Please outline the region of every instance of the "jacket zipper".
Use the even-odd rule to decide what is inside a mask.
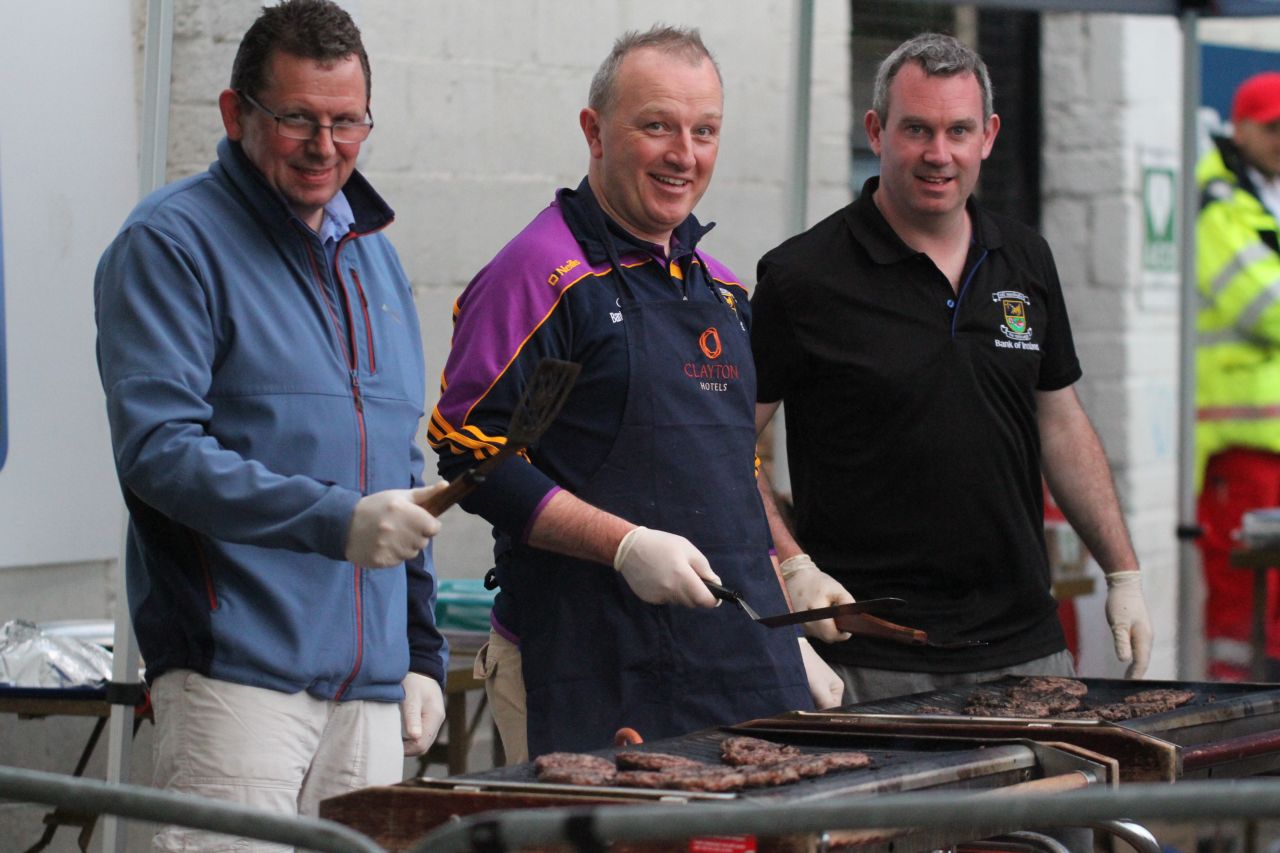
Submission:
[[[367,435],[359,377],[358,350],[349,295],[341,277],[338,260],[345,244],[357,235],[350,231],[339,242],[335,251],[333,269],[335,285],[343,300],[348,332],[344,343],[336,308],[329,298],[312,245],[308,242],[308,253],[316,279],[331,316],[335,331],[346,358],[353,401],[357,419],[359,464],[358,487],[362,494],[367,490]],[[356,648],[352,668],[334,695],[335,701],[340,701],[361,669],[363,654],[362,567],[353,563],[353,582]]]
[[[377,373],[377,367],[373,342],[373,335],[368,303],[358,272],[354,267],[349,267],[349,271],[355,284],[361,305],[366,334],[367,358],[371,375]]]

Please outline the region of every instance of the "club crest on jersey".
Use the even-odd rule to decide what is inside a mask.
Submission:
[[[1027,310],[1030,300],[1025,294],[1015,291],[1000,291],[992,294],[993,301],[1001,304],[1003,318],[1003,322],[1000,328],[1001,333],[1008,339],[1018,341],[1027,341],[1031,339],[1033,330],[1029,325],[1029,320]]]
[[[725,288],[721,287],[717,290],[722,297],[726,305],[736,312],[737,310],[736,299],[732,292]]]

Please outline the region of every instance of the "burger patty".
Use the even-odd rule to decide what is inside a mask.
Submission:
[[[646,771],[635,770],[618,772],[613,783],[622,786],[707,792],[730,792],[755,787],[776,786],[798,781],[805,778],[816,778],[832,771],[859,769],[871,765],[871,758],[865,754],[857,752],[840,752],[815,755],[799,755],[767,764],[732,766],[701,765],[692,767],[673,767],[664,770]]]
[[[1010,700],[1002,703],[993,702],[988,704],[966,705],[964,712],[972,716],[985,717],[1011,717],[1046,718],[1051,715],[1050,707],[1046,702],[1033,700],[1019,701]]]
[[[617,753],[615,760],[617,769],[621,771],[638,770],[662,770],[689,767],[705,767],[710,765],[681,756],[657,752],[626,751]]]
[[[636,770],[619,772],[615,778],[615,784],[626,787],[681,790],[717,793],[733,792],[746,787],[746,776],[740,769],[706,765],[702,767],[676,767],[663,770]]]
[[[1080,695],[1060,690],[1052,690],[1040,692],[1034,691],[1024,687],[1014,687],[1008,691],[1007,695],[1014,704],[1029,703],[1044,703],[1052,714],[1080,709],[1083,704]]]
[[[1026,690],[1042,693],[1066,693],[1078,697],[1084,697],[1088,692],[1088,686],[1079,680],[1071,678],[1054,676],[1025,676],[1017,687]]]
[[[595,755],[561,752],[555,752],[542,755],[535,759],[534,767],[539,781],[552,783],[597,786],[610,784],[617,773],[616,767],[607,759]]]
[[[725,763],[735,766],[770,764],[801,755],[800,750],[793,746],[776,744],[762,739],[746,736],[730,736],[721,743],[721,755]]]
[[[1125,697],[1124,702],[1130,704],[1154,704],[1167,705],[1169,709],[1179,707],[1193,701],[1196,695],[1193,691],[1187,690],[1164,688],[1157,688],[1142,691]]]

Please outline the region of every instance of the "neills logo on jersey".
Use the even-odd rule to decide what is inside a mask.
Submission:
[[[1031,339],[1033,330],[1029,326],[1027,311],[1030,300],[1025,294],[1014,291],[999,291],[992,294],[992,300],[1001,304],[1004,322],[1000,327],[1001,333],[1010,340],[1019,341],[1027,341]]]
[[[699,336],[698,343],[701,352],[709,361],[700,363],[694,362],[686,362],[683,367],[684,374],[691,379],[698,381],[701,391],[721,392],[728,390],[728,382],[740,380],[740,371],[736,364],[727,364],[713,363],[722,355],[723,349],[719,334],[715,327],[709,327]]]
[[[581,261],[574,259],[569,259],[564,263],[557,267],[553,273],[548,277],[548,285],[554,286],[559,282],[560,278],[577,267],[581,265]]]

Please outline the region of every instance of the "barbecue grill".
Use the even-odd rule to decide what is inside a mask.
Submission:
[[[796,712],[746,723],[739,728],[745,733],[788,732],[868,733],[890,731],[903,734],[955,737],[1014,738],[1073,744],[1119,760],[1122,781],[1174,781],[1185,778],[1233,778],[1280,770],[1280,689],[1275,685],[1078,678],[1090,689],[1084,701],[1091,706],[1115,703],[1140,690],[1164,688],[1192,691],[1196,696],[1190,703],[1166,712],[1121,722],[1084,720],[957,716],[921,712],[925,708],[938,708],[960,713],[977,691],[1016,685],[1021,678],[1010,676],[1000,680],[846,706],[835,712]]]
[[[791,731],[762,735],[769,740],[796,746],[808,753],[859,750],[873,758],[870,768],[841,771],[776,787],[750,789],[737,793],[704,793],[688,791],[566,785],[538,782],[532,763],[443,779],[419,778],[386,788],[372,788],[324,801],[320,815],[348,825],[368,835],[389,850],[405,850],[426,833],[456,815],[463,816],[491,810],[576,805],[611,805],[662,802],[733,802],[748,807],[830,798],[929,789],[997,793],[1041,789],[1064,790],[1098,784],[1115,784],[1119,776],[1118,762],[1077,747],[1022,740],[963,739],[869,733]],[[823,840],[829,849],[854,848],[864,851],[936,850],[967,839],[943,837],[941,833],[903,829],[831,833]],[[675,754],[713,764],[720,763],[720,743],[730,734],[722,730],[709,730],[628,748]],[[759,852],[813,850],[818,838],[793,836],[759,840]],[[984,836],[1009,832],[1022,827],[992,825],[979,834]],[[646,851],[655,847],[616,845],[613,850]],[[617,748],[592,753],[612,759]]]

